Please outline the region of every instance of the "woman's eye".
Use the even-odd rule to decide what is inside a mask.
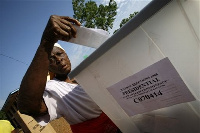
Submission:
[[[52,57],[49,58],[50,63],[52,63],[56,60]]]
[[[58,53],[55,55],[62,55],[62,53]]]

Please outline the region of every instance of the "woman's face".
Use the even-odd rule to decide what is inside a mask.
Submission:
[[[64,74],[68,75],[71,70],[71,64],[69,59],[65,51],[57,47],[54,47],[51,53],[51,56],[49,58],[49,70],[56,74],[59,74],[64,75]]]

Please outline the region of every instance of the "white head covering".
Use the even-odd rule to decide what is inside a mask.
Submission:
[[[61,46],[60,44],[56,43],[55,42],[54,46],[59,48],[65,51]]]

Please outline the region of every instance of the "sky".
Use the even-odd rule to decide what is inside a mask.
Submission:
[[[34,55],[40,42],[42,34],[50,15],[56,15],[73,17],[73,13],[72,2],[71,0],[1,0],[0,3],[0,66],[0,109],[2,108],[9,94],[13,91],[19,88],[22,79],[31,62]],[[114,31],[119,28],[119,25],[122,19],[127,18],[132,12],[139,11],[145,7],[151,0],[115,0],[118,6],[116,18],[114,22],[113,28],[109,30],[111,36]],[[90,54],[95,51],[95,49],[61,41],[57,42],[64,48],[68,55],[71,61],[72,65],[72,69],[76,67],[81,61],[83,61],[85,56]],[[100,4],[108,4],[109,0],[93,0]]]

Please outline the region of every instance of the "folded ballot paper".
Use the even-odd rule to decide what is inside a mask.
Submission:
[[[109,38],[109,34],[108,32],[101,29],[99,29],[87,28],[82,26],[78,26],[74,25],[74,26],[77,30],[77,33],[76,38],[73,38],[69,40],[69,42],[78,44],[90,47],[97,48],[101,45]]]

